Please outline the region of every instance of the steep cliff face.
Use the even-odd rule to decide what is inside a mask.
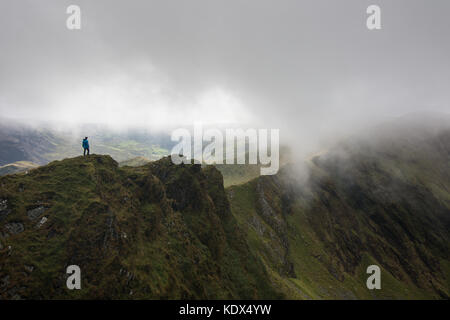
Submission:
[[[297,167],[286,167],[276,176],[259,178],[247,184],[229,188],[228,193],[233,212],[246,234],[252,250],[257,253],[265,263],[272,277],[289,296],[301,298],[448,298],[450,293],[450,192],[450,130],[424,139],[382,139],[376,142],[345,144],[324,154],[312,158],[308,164],[308,177],[302,181],[295,180]],[[373,263],[382,267],[382,290],[371,291],[366,288],[366,267]]]
[[[68,298],[132,298],[139,299],[162,298],[270,298],[281,297],[266,280],[265,269],[249,250],[245,239],[231,213],[223,187],[222,175],[213,167],[203,169],[199,166],[174,166],[168,158],[137,168],[120,168],[111,157],[94,155],[87,158],[81,157],[54,162],[25,174],[8,176],[0,178],[0,296],[5,299],[23,298],[27,299]],[[73,264],[81,267],[82,289],[70,291],[66,287],[66,267]]]

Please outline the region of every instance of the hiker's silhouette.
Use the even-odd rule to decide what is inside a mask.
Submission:
[[[87,150],[87,155],[89,155],[89,146],[88,137],[85,137],[82,142],[82,146],[84,150],[84,156],[86,156],[86,152]]]

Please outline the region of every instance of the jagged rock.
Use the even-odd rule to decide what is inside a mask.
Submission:
[[[357,298],[353,292],[349,290],[337,290],[337,294],[339,299],[350,300],[356,300]]]
[[[7,200],[5,199],[1,199],[0,202],[0,212],[6,210],[7,208]]]
[[[265,228],[263,224],[260,220],[256,215],[254,215],[251,220],[250,225],[261,235],[263,235],[265,231]]]
[[[38,224],[37,223],[36,227],[39,228],[48,221],[48,218],[46,217],[42,217]]]
[[[117,232],[115,228],[115,217],[110,211],[109,215],[111,216],[107,217],[106,222],[107,229],[103,240],[103,248],[105,249],[107,248],[110,241],[112,241],[117,240],[118,236]]]
[[[24,265],[25,270],[30,273],[33,272],[34,268],[34,266],[30,265]]]
[[[261,215],[271,226],[279,235],[285,234],[286,230],[286,226],[285,221],[281,219],[273,209],[266,199],[264,192],[264,187],[259,179],[256,188],[258,199],[258,203],[261,210]]]
[[[9,281],[10,277],[11,276],[8,275],[4,276],[4,277],[0,279],[0,288],[4,288],[8,287],[8,286],[10,282]]]
[[[5,199],[0,199],[0,221],[1,221],[10,213],[10,209],[8,207],[8,201]]]
[[[24,231],[24,227],[22,223],[7,223],[4,228],[11,234],[16,234],[20,233]]]
[[[28,218],[31,220],[34,220],[44,213],[46,209],[45,208],[44,206],[40,206],[33,209],[27,211]]]
[[[12,288],[7,291],[7,295],[9,296],[11,300],[20,300],[23,298],[17,293],[19,290],[19,288],[15,287]]]

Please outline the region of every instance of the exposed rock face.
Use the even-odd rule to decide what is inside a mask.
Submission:
[[[36,226],[36,228],[40,228],[41,227],[47,222],[48,218],[46,217],[42,217],[41,219]]]
[[[353,144],[310,159],[308,181],[296,181],[296,166],[284,167],[277,175],[261,177],[245,185],[231,187],[228,192],[233,214],[247,225],[247,238],[272,271],[272,281],[276,282],[293,296],[304,297],[300,292],[306,287],[313,298],[336,298],[341,299],[362,298],[446,298],[450,296],[449,280],[450,250],[450,172],[448,168],[448,156],[450,152],[450,130],[419,142],[407,140],[411,144],[384,141],[377,146]],[[386,283],[379,292],[368,291],[365,284],[366,268],[372,264],[379,265]]]
[[[8,210],[8,201],[5,199],[0,199],[0,222],[4,219],[5,219],[8,214],[9,214],[10,210],[9,208]]]
[[[0,212],[2,212],[6,210],[7,208],[7,200],[5,199],[0,199]]]
[[[93,155],[88,158],[81,157],[54,162],[31,171],[27,176],[7,176],[0,178],[0,199],[9,199],[2,203],[2,210],[11,210],[6,220],[0,224],[0,239],[5,249],[0,251],[0,299],[44,299],[57,298],[66,299],[74,297],[74,292],[66,288],[66,269],[70,264],[79,266],[82,273],[83,289],[76,297],[95,299],[222,298],[278,298],[284,296],[269,282],[262,262],[251,252],[235,219],[231,214],[220,171],[212,167],[203,168],[194,165],[176,166],[167,158],[139,167],[119,167],[111,157]],[[27,186],[19,192],[19,185]]]
[[[24,231],[24,227],[22,223],[6,223],[4,227],[5,231],[13,235],[18,234]]]
[[[3,289],[7,287],[8,287],[9,283],[10,283],[9,278],[10,280],[10,276],[8,275],[4,275],[6,276],[0,277],[0,288]]]
[[[37,218],[45,212],[45,210],[44,206],[39,206],[35,208],[27,211],[27,216],[28,214],[29,219],[33,220]]]
[[[262,220],[271,227],[269,234],[272,244],[270,252],[273,259],[278,260],[279,266],[279,272],[287,276],[295,278],[295,274],[292,263],[289,259],[289,243],[287,239],[287,225],[283,216],[284,214],[281,210],[275,211],[268,202],[265,187],[267,185],[267,193],[271,195],[277,194],[277,190],[279,187],[276,180],[272,180],[265,177],[260,177],[256,182],[257,207],[259,215]],[[262,229],[262,223],[256,223],[259,229]],[[256,216],[253,221],[257,220]]]
[[[370,147],[344,148],[338,152],[332,151],[310,159],[308,181],[296,182],[294,168],[284,167],[276,176],[265,176],[231,188],[226,197],[222,176],[216,168],[191,165],[173,165],[169,157],[138,167],[120,167],[108,156],[79,157],[55,162],[33,170],[26,176],[5,176],[0,179],[0,299],[68,299],[73,298],[108,299],[183,299],[324,298],[350,299],[421,298],[449,298],[450,234],[450,173],[448,166],[450,134],[423,141],[425,146],[409,145],[391,148]],[[73,264],[82,269],[83,291],[76,293],[66,289],[66,267]],[[366,286],[366,267],[373,264],[380,266],[382,273],[382,290],[369,291]]]
[[[33,272],[34,268],[34,266],[26,265],[24,265],[24,269],[28,272],[30,273]]]

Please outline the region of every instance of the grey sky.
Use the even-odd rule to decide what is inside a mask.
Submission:
[[[343,0],[338,1],[262,0],[218,1],[210,0],[112,1],[100,0],[44,1],[2,0],[0,6],[0,113],[5,117],[71,122],[105,122],[115,125],[176,125],[183,122],[189,126],[194,121],[244,123],[251,125],[279,128],[294,135],[313,130],[331,133],[339,129],[363,125],[375,119],[394,116],[418,110],[449,111],[450,88],[450,0],[421,1]],[[366,7],[371,4],[380,5],[382,12],[382,31],[369,31],[366,27]],[[82,29],[77,31],[66,30],[66,7],[71,4],[80,5],[82,13]]]

